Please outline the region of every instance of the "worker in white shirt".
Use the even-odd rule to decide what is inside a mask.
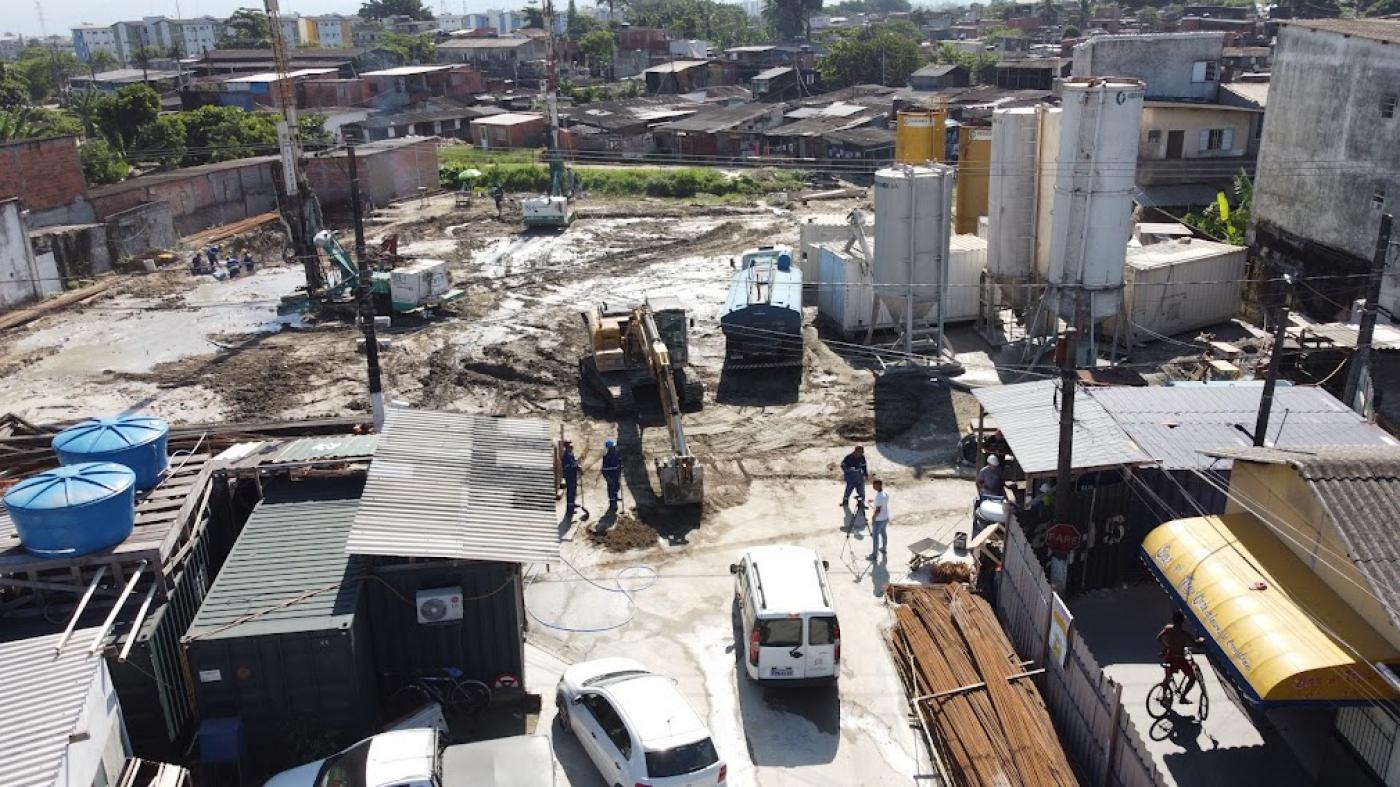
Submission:
[[[871,521],[872,551],[867,559],[873,561],[877,559],[877,552],[881,556],[886,555],[888,542],[887,531],[890,516],[889,503],[889,493],[884,490],[882,480],[876,479],[872,483],[875,493],[873,502],[874,506]]]

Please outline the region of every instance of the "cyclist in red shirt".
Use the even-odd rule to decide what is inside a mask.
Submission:
[[[1196,684],[1196,671],[1192,662],[1186,657],[1185,648],[1204,644],[1204,638],[1196,637],[1189,633],[1184,624],[1184,613],[1180,610],[1173,610],[1171,623],[1163,627],[1156,638],[1163,650],[1161,657],[1167,672],[1165,679],[1169,681],[1179,671],[1185,673],[1186,681],[1178,698],[1178,704],[1191,704],[1187,695]]]

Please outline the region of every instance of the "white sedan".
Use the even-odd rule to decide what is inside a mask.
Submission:
[[[709,787],[726,784],[727,767],[718,756],[706,726],[685,701],[670,678],[652,673],[637,661],[621,658],[607,658],[574,665],[565,671],[559,683],[556,696],[559,724],[564,731],[573,733],[594,762],[607,783],[616,787]]]

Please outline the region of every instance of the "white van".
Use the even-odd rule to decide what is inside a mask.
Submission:
[[[833,682],[838,678],[841,654],[840,629],[826,572],[827,564],[811,549],[793,546],[763,546],[746,551],[730,569],[736,578],[736,591],[744,641],[739,645],[749,677],[758,681],[780,683],[805,682]]]

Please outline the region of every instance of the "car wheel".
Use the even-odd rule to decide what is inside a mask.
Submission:
[[[566,733],[572,734],[571,725],[564,696],[561,692],[556,695],[556,715],[561,730]]]

